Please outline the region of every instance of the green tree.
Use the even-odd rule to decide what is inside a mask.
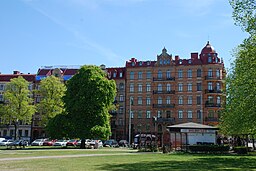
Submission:
[[[23,77],[19,76],[18,78],[14,78],[8,83],[6,87],[6,91],[4,93],[5,104],[1,107],[3,108],[2,112],[2,122],[3,122],[7,124],[13,124],[15,128],[15,139],[19,138],[18,137],[18,132],[19,122],[22,121],[27,123],[31,123],[32,116],[35,112],[35,107],[33,104],[33,99],[31,98],[32,92],[29,91],[28,86],[29,84]]]
[[[37,106],[37,111],[41,114],[42,118],[42,125],[46,126],[48,122],[48,120],[55,117],[55,116],[64,112],[64,106],[63,97],[66,91],[66,87],[64,83],[61,82],[60,78],[53,76],[49,76],[41,81],[40,84],[40,89],[36,92],[42,97],[39,104]]]
[[[78,73],[69,80],[67,84],[67,92],[64,100],[66,107],[67,112],[73,123],[70,130],[72,135],[69,137],[89,138],[93,138],[97,136],[99,138],[106,138],[110,135],[111,131],[110,126],[110,116],[108,112],[112,106],[116,92],[116,88],[114,80],[107,80],[106,73],[96,66],[89,65],[87,66],[85,65],[79,69]]]
[[[233,9],[233,17],[235,21],[235,24],[240,26],[247,32],[251,34],[256,34],[256,0],[230,0],[230,3]]]

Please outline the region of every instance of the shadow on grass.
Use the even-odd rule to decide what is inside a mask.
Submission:
[[[255,170],[256,168],[256,160],[254,157],[244,156],[238,156],[228,157],[230,156],[224,157],[225,156],[219,157],[210,156],[208,157],[202,157],[198,156],[192,159],[182,161],[176,160],[172,160],[170,157],[170,161],[145,161],[136,163],[116,164],[109,164],[102,166],[101,164],[100,170],[107,170],[116,171],[121,170],[128,171],[132,171],[137,170],[135,171],[154,170],[162,171],[169,170]]]

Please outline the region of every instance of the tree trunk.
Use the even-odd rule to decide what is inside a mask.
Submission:
[[[255,150],[255,142],[253,134],[252,136],[252,140],[253,146],[253,150]]]
[[[15,131],[14,132],[15,134],[14,139],[17,140],[18,138],[18,121],[15,121],[14,125]]]

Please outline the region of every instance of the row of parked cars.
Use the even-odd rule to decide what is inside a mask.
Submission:
[[[122,140],[118,142],[117,141],[112,139],[104,141],[98,140],[84,139],[84,141],[75,139],[68,140],[62,139],[58,140],[54,139],[55,140],[45,139],[35,139],[31,144],[31,146],[62,146],[60,147],[68,146],[72,146],[77,147],[75,146],[80,146],[82,142],[84,142],[85,148],[92,148],[111,147],[120,147],[118,146],[124,147],[128,147],[128,143],[126,140]],[[28,146],[28,142],[23,140],[16,140],[14,141],[10,139],[2,139],[4,140],[0,141],[0,146],[24,146]]]

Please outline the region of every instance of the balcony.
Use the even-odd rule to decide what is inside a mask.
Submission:
[[[153,108],[174,108],[175,106],[175,104],[153,104]]]
[[[205,121],[208,122],[218,122],[219,120],[219,118],[215,117],[205,117]]]
[[[153,90],[153,94],[175,94],[175,90],[165,91],[163,91]]]
[[[205,89],[205,93],[207,94],[208,93],[223,93],[223,91],[219,89],[218,90],[216,89],[209,90],[211,89]]]
[[[174,124],[175,122],[175,118],[157,118],[156,122],[159,123],[170,123]]]
[[[205,80],[221,80],[221,78],[220,77],[206,76],[205,75]]]
[[[221,104],[213,103],[206,101],[205,106],[206,107],[221,107]]]
[[[161,77],[163,78],[153,77],[153,81],[175,81],[175,77],[171,77],[165,78]]]

